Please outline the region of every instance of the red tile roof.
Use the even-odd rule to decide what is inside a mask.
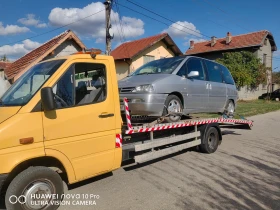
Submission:
[[[114,58],[116,60],[125,59],[129,58],[130,59],[134,57],[143,51],[160,41],[165,40],[166,44],[170,46],[171,50],[173,51],[175,55],[181,55],[182,53],[180,50],[171,38],[167,33],[162,33],[164,34],[160,34],[153,36],[133,41],[124,43],[119,46],[111,52],[111,54]]]
[[[68,30],[53,38],[32,51],[28,53],[14,62],[6,69],[5,73],[7,77],[9,80],[14,78],[16,79],[30,66],[35,64],[40,61],[56,48],[64,41],[69,37],[71,37],[78,43],[81,48],[86,48],[83,44],[76,36],[71,30]]]
[[[226,44],[226,38],[221,38],[217,39],[216,43],[212,48],[211,45],[211,41],[206,41],[202,42],[194,43],[194,47],[192,49],[188,49],[184,54],[191,55],[210,52],[217,51],[222,51],[234,49],[250,47],[255,46],[261,46],[263,43],[265,38],[269,35],[273,38],[271,34],[268,31],[264,30],[262,31],[261,31],[245,34],[234,36],[232,36],[232,41],[228,44]],[[272,40],[274,44],[275,46],[274,40]]]
[[[13,63],[5,61],[0,61],[0,71],[1,69],[4,70]]]

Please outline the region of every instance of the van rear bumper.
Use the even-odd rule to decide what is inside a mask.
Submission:
[[[0,194],[4,193],[1,191],[1,190],[3,186],[5,181],[7,178],[9,174],[0,174]]]

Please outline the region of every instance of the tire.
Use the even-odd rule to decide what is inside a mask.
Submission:
[[[166,116],[169,112],[169,111],[176,112],[182,112],[183,108],[183,106],[181,100],[175,95],[169,95],[166,99],[164,106],[164,108],[162,116]],[[170,116],[166,118],[166,121],[170,123],[176,122],[180,120],[181,118],[181,116]]]
[[[235,111],[235,106],[233,101],[232,100],[228,100],[226,106],[225,105],[225,110],[224,115],[225,113],[228,117],[233,116],[233,115]]]
[[[199,147],[199,148],[203,153],[207,153],[209,154],[213,153],[217,150],[219,143],[219,134],[216,128],[214,127],[210,127],[206,132],[204,136],[202,138],[202,143]]]
[[[61,177],[54,171],[46,167],[37,166],[39,167],[31,167],[25,170],[20,173],[13,179],[8,188],[6,194],[5,198],[5,202],[7,210],[39,210],[43,209],[46,210],[56,210],[59,206],[62,196],[64,192],[63,183]],[[39,191],[43,194],[55,194],[55,198],[50,200],[55,205],[47,205],[40,208],[38,205],[34,208],[34,200],[30,200],[30,196],[34,194]],[[16,202],[16,196],[17,198],[22,195],[26,196],[26,200],[22,196],[21,204],[18,202]],[[37,200],[35,197],[35,203]]]

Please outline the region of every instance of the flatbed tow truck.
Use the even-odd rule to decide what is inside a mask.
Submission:
[[[234,126],[239,125],[250,129],[254,121],[244,119],[222,118],[185,119],[175,123],[164,123],[164,117],[159,118],[152,122],[132,124],[127,99],[123,98],[125,122],[122,120],[117,80],[114,59],[110,56],[98,55],[98,52],[90,51],[64,57],[56,58],[41,62],[34,67],[9,89],[2,98],[2,105],[0,109],[0,189],[5,201],[7,210],[58,209],[64,193],[63,186],[63,181],[70,184],[118,169],[124,161],[131,159],[140,164],[193,147],[199,147],[202,152],[209,153],[215,152],[222,139],[220,125]],[[91,70],[92,74],[99,77],[99,86],[91,87],[88,94],[81,99],[77,100],[80,93],[74,76],[86,69]],[[21,98],[15,98],[22,85],[29,86],[30,92],[26,95],[19,94]],[[66,99],[63,98],[68,91],[72,91]],[[70,100],[72,95],[76,100]],[[62,86],[66,89],[59,90]]]

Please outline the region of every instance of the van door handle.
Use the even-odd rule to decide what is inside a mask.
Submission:
[[[115,115],[112,113],[101,113],[99,116],[99,118],[105,118],[112,117]]]

